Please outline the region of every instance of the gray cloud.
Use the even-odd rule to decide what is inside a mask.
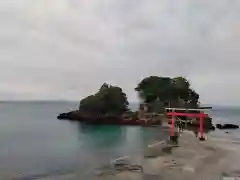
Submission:
[[[0,0],[0,95],[0,99],[64,99],[77,100],[96,91],[103,82],[107,82],[120,85],[128,95],[130,101],[136,101],[137,97],[133,89],[140,80],[146,76],[152,75],[167,76],[177,76],[182,75],[189,78],[193,86],[199,92],[202,103],[225,104],[237,104],[240,100],[238,93],[240,89],[240,83],[236,80],[240,74],[239,70],[240,24],[239,18],[240,4],[239,0],[214,0],[210,1],[200,0],[184,0],[180,1],[158,0],[145,1],[141,0],[100,0],[21,0],[17,1],[11,0]]]

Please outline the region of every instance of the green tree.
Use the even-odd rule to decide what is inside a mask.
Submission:
[[[190,84],[188,80],[185,78],[181,76],[180,77],[176,77],[172,79],[173,83],[174,84],[176,88],[181,89],[189,89],[190,88]]]
[[[172,82],[171,78],[167,77],[150,76],[142,80],[135,89],[138,93],[140,98],[144,100],[144,102],[149,103],[159,100],[165,103],[169,98],[170,95],[171,97],[171,86]]]
[[[146,103],[150,104],[154,103],[155,105],[157,101],[161,102],[164,106],[179,107],[196,107],[198,106],[198,102],[199,96],[194,90],[190,88],[190,84],[188,80],[186,78],[182,77],[177,77],[173,78],[167,77],[149,76],[151,77],[144,78],[138,85],[135,89],[138,93],[139,97]]]
[[[128,110],[128,102],[126,94],[124,93],[120,87],[114,86],[104,83],[101,87],[98,92],[85,98],[80,101],[80,105],[79,107],[80,111],[81,111],[93,114],[99,114],[104,115],[111,114],[118,115]]]

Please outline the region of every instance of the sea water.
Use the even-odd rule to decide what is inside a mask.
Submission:
[[[209,113],[210,115],[213,119],[213,124],[217,124],[218,123],[222,124],[229,123],[235,124],[240,126],[240,107],[225,107],[215,106],[217,107],[213,107],[213,108]],[[239,129],[229,130],[220,130],[216,129],[212,134],[217,136],[220,137],[227,137],[232,139],[237,142],[237,140],[240,144],[240,131]]]
[[[23,177],[23,179],[35,179],[39,177],[47,177],[77,171],[81,174],[92,173],[94,169],[109,163],[111,159],[120,156],[126,155],[131,157],[143,154],[143,147],[152,142],[165,139],[167,135],[158,128],[147,128],[119,126],[89,126],[79,123],[55,119],[59,113],[75,110],[78,106],[78,102],[4,102],[0,103],[0,179],[5,179],[2,177]],[[239,125],[240,108],[214,108],[210,114],[213,118],[213,123],[234,123]],[[240,138],[239,130],[231,130],[228,135],[236,138]],[[215,134],[226,136],[225,131],[220,131],[216,130]]]
[[[35,179],[39,177],[52,176],[71,172],[76,170],[81,173],[89,173],[93,172],[95,168],[108,164],[112,158],[125,155],[132,157],[143,153],[143,146],[151,141],[164,139],[167,136],[157,128],[147,128],[119,126],[90,126],[75,122],[60,120],[56,118],[59,113],[77,109],[79,103],[75,102],[1,102],[0,108],[0,180],[4,177],[23,177],[23,179]]]

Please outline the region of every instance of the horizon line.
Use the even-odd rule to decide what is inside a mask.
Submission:
[[[37,99],[33,100],[35,99],[31,100],[24,99],[22,100],[0,100],[0,103],[9,103],[13,102],[11,103],[18,102],[80,102],[80,100],[60,100],[62,99],[57,100],[41,99]],[[224,104],[226,105],[222,104],[219,105],[213,104],[204,103],[200,105],[205,106],[220,107],[239,107],[240,105],[236,105],[232,104],[234,105]],[[129,104],[139,104],[139,102],[137,102],[131,101],[133,102],[129,102]]]

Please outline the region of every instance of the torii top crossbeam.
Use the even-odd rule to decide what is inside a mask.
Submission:
[[[211,107],[199,107],[201,108],[190,109],[192,108],[187,109],[189,108],[164,108],[167,110],[179,110],[192,111],[203,111],[210,110],[213,108]]]

